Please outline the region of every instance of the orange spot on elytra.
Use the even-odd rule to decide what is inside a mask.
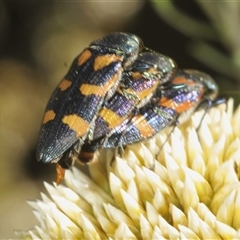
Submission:
[[[102,108],[100,112],[99,111],[99,116],[102,117],[103,120],[108,123],[109,127],[110,128],[112,129],[120,125],[127,117],[128,116],[122,117],[121,117],[117,114],[111,110],[106,108]]]
[[[107,54],[105,55],[97,56],[94,61],[94,63],[93,67],[95,71],[97,71],[109,65],[114,62],[121,61],[122,61],[122,57],[118,56],[114,54]]]
[[[156,84],[155,86],[154,86],[151,88],[145,90],[137,94],[141,100],[142,99],[143,99],[150,95],[150,94],[154,92],[157,86]]]
[[[87,49],[83,51],[80,55],[78,59],[78,65],[80,66],[89,60],[89,59],[92,55],[92,53]]]
[[[98,95],[102,96],[101,92],[102,94],[102,91],[101,86],[98,86],[90,84],[85,83],[81,85],[79,89],[82,94],[86,96],[94,94],[92,95]],[[103,96],[105,95],[104,93]]]
[[[44,124],[48,122],[49,121],[53,120],[54,119],[56,115],[54,111],[53,110],[49,110],[47,111],[46,111],[43,117],[42,125],[43,124]]]
[[[176,84],[187,84],[188,86],[192,86],[198,84],[194,81],[192,81],[192,80],[185,77],[175,77],[172,81],[171,83]]]
[[[122,69],[120,68],[118,72],[116,72],[114,76],[110,79],[103,85],[99,86],[94,85],[85,83],[81,85],[79,89],[82,94],[86,96],[91,95],[95,95],[99,96],[104,97],[110,88],[118,81],[120,73],[121,73]]]
[[[195,102],[188,101],[180,104],[178,104],[176,105],[175,109],[178,113],[182,113],[182,112],[191,108],[195,103]]]
[[[201,95],[200,94],[194,102],[193,102],[189,100],[190,101],[186,101],[182,103],[176,103],[174,100],[163,97],[161,99],[159,105],[161,106],[165,106],[165,107],[174,109],[177,113],[182,113],[184,111],[189,109],[201,99]]]
[[[188,79],[184,77],[175,77],[172,81],[172,83],[176,84],[187,83],[188,81]]]
[[[169,108],[173,108],[174,110],[177,104],[176,102],[171,99],[164,97],[163,97],[160,99],[159,106],[163,106]]]
[[[135,116],[132,120],[132,122],[135,122],[135,125],[141,134],[142,137],[145,138],[152,136],[155,132],[153,128],[152,127],[142,115],[139,115]]]
[[[75,114],[70,114],[72,115],[67,115],[63,117],[62,121],[63,123],[68,125],[70,129],[71,129],[76,133],[76,137],[80,137],[84,135],[87,131],[89,127],[89,123],[87,122],[82,118]]]
[[[151,86],[151,88],[145,89],[144,90],[139,92],[135,92],[136,96],[138,97],[139,101],[147,97],[151,94],[154,93],[158,85],[157,81],[156,83],[155,81],[154,85]]]
[[[72,85],[72,82],[66,79],[63,79],[60,83],[58,87],[62,90],[60,91],[64,91]]]

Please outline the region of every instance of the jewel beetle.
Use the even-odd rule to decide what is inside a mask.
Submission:
[[[214,101],[216,101],[218,92],[218,87],[214,80],[207,74],[196,70],[182,70],[178,69],[170,81],[157,91],[151,102],[140,109],[138,114],[132,118],[129,122],[122,125],[115,129],[110,137],[102,145],[103,148],[115,148],[138,142],[153,136],[165,128],[174,125],[177,120],[181,122],[189,118],[190,114],[199,109],[209,105],[213,105]]]
[[[43,118],[40,130],[36,156],[38,161],[42,161],[45,163],[54,162],[58,162],[67,150],[74,145],[81,145],[86,137],[90,127],[96,115],[104,101],[113,95],[121,79],[124,69],[132,64],[144,47],[141,39],[135,35],[128,33],[111,33],[101,39],[92,42],[89,47],[83,50],[74,60],[67,74],[59,84],[51,96],[46,108]]]
[[[118,86],[117,90],[113,96],[107,101],[103,105],[93,125],[93,136],[88,137],[87,140],[91,141],[107,135],[115,128],[121,124],[128,116],[130,114],[146,104],[155,92],[158,87],[168,81],[170,77],[173,73],[177,67],[175,62],[170,58],[159,53],[150,51],[146,51],[141,53],[132,65],[124,72],[122,80]]]

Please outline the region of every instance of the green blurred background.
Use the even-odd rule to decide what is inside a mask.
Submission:
[[[74,57],[80,53],[90,42],[112,31],[122,31],[135,33],[142,38],[146,46],[171,57],[177,62],[180,68],[192,68],[207,72],[216,80],[220,87],[221,93],[234,98],[239,102],[240,86],[240,3],[227,1],[216,2],[200,1],[126,1],[119,1],[0,1],[0,171],[0,239],[7,238],[16,238],[12,229],[28,229],[37,222],[25,200],[40,198],[40,191],[44,191],[42,181],[55,181],[55,165],[45,165],[37,162],[35,158],[35,151],[42,115],[47,101],[55,87],[67,71]]]

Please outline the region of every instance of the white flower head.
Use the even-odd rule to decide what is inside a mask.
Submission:
[[[209,110],[202,122],[198,132],[196,130],[203,116],[203,111],[195,112],[186,123],[176,127],[168,138],[171,129],[161,132],[154,137],[146,141],[127,146],[122,156],[115,155],[114,151],[106,150],[102,152],[99,163],[89,167],[91,179],[75,168],[67,172],[65,179],[66,186],[44,183],[50,197],[42,193],[42,200],[28,202],[34,210],[35,215],[39,221],[39,225],[28,231],[16,232],[20,237],[26,239],[180,239],[240,239],[240,105],[233,114],[233,101],[229,99],[226,113],[226,106],[215,107]],[[154,157],[159,151],[158,158]]]

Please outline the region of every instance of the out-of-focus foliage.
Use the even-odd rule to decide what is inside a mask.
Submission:
[[[206,1],[196,0],[196,2],[206,16],[209,21],[203,21],[193,17],[191,12],[183,12],[176,4],[177,2],[172,0],[168,1],[164,1],[152,0],[152,5],[161,18],[165,20],[170,25],[187,36],[192,39],[191,43],[189,45],[189,51],[193,57],[219,73],[219,75],[223,75],[229,79],[229,78],[240,85],[240,17],[240,2],[236,1]]]

